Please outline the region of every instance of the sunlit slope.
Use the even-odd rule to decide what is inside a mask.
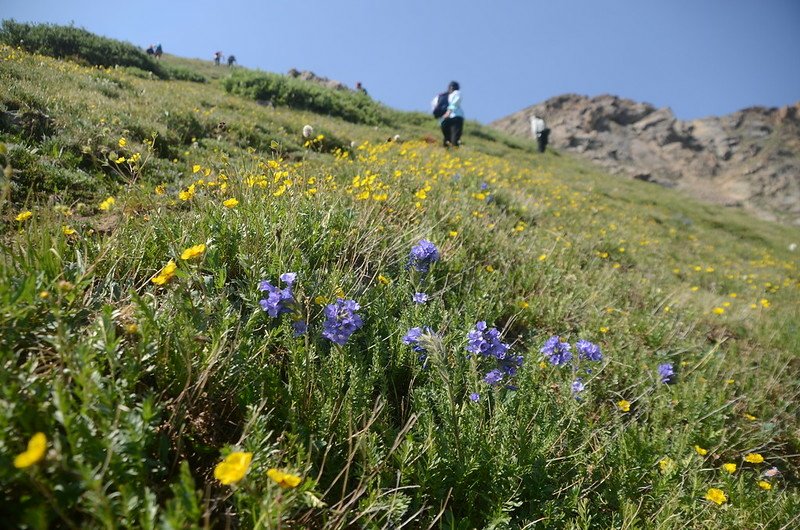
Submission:
[[[798,521],[800,294],[796,229],[761,222],[646,183],[617,179],[559,153],[536,154],[531,146],[468,122],[463,149],[441,149],[437,124],[414,115],[374,126],[257,102],[225,92],[226,68],[196,63],[207,83],[159,80],[129,69],[95,69],[2,47],[0,65],[4,184],[0,340],[0,445],[6,465],[0,466],[1,516],[19,526],[181,526],[234,524],[243,527],[521,527],[788,528]],[[416,258],[421,239],[434,244],[437,258],[424,268]],[[356,301],[359,326],[344,309],[330,316],[337,299]],[[572,345],[569,359],[545,347],[553,335]],[[330,331],[349,318],[345,341],[332,341]],[[601,356],[581,354],[580,339],[600,347]],[[468,350],[486,339],[485,353]],[[166,58],[190,69],[193,61]]]

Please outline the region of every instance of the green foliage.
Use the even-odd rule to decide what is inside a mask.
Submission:
[[[277,106],[283,106],[341,118],[350,122],[370,125],[391,124],[396,113],[381,105],[362,93],[348,90],[338,90],[321,86],[313,82],[296,79],[273,73],[242,71],[238,70],[224,80],[223,85],[228,92],[257,100],[268,102]]]

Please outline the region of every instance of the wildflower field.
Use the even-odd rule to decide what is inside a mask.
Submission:
[[[0,193],[0,518],[8,528],[781,528],[800,527],[800,278],[797,228],[762,222],[734,210],[701,204],[670,190],[612,176],[558,152],[535,153],[534,144],[467,122],[462,149],[443,150],[434,118],[382,108],[370,100],[341,100],[342,116],[268,104],[235,87],[243,73],[171,56],[162,61],[175,71],[191,71],[193,81],[160,79],[137,67],[109,68],[47,57],[6,45],[0,48],[0,163],[5,170]]]

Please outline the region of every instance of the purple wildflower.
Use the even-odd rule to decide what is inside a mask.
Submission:
[[[543,354],[548,358],[549,362],[555,366],[560,366],[566,364],[572,359],[572,355],[570,351],[571,347],[569,343],[562,342],[558,336],[554,336],[547,340],[547,341],[540,351]]]
[[[270,317],[276,318],[281,314],[291,312],[295,302],[292,290],[292,284],[296,278],[296,273],[283,273],[280,278],[287,284],[287,288],[281,289],[272,285],[268,280],[264,280],[258,283],[258,290],[267,293],[265,298],[259,302],[263,310],[267,312]]]
[[[344,345],[349,339],[352,334],[363,326],[363,319],[355,312],[360,309],[360,305],[353,300],[345,300],[339,297],[334,304],[329,304],[324,308],[323,313],[326,318],[323,324],[323,337],[339,345]]]
[[[438,249],[430,240],[422,239],[417,245],[413,246],[410,252],[409,259],[408,268],[413,267],[415,270],[424,274],[429,272],[431,264],[439,260],[440,256]]]
[[[428,296],[426,293],[422,292],[418,292],[413,295],[413,302],[417,303],[418,304],[423,304],[428,301]]]
[[[294,331],[294,337],[299,337],[307,333],[307,323],[303,320],[298,320],[291,323]]]
[[[663,384],[672,384],[674,381],[675,372],[671,363],[665,363],[659,365],[657,369],[660,379]]]
[[[297,276],[297,273],[292,272],[288,272],[286,273],[285,273],[280,276],[280,280],[286,283],[287,285],[291,287],[295,281]]]
[[[466,349],[468,352],[485,357],[493,357],[497,362],[499,368],[486,375],[488,379],[493,372],[498,371],[502,374],[510,376],[514,376],[523,362],[523,357],[520,355],[514,355],[509,352],[510,348],[508,344],[501,342],[499,331],[495,328],[488,328],[485,321],[479,321],[475,326],[468,334],[468,342]],[[484,379],[487,383],[490,380]]]
[[[493,386],[499,384],[502,380],[504,376],[503,372],[499,369],[493,369],[486,374],[484,378],[484,382]]]
[[[571,389],[573,394],[578,394],[584,391],[585,387],[584,383],[583,383],[581,378],[577,378],[577,379],[573,381],[571,385]]]
[[[470,393],[469,398],[471,402],[478,402],[480,398],[480,397],[479,393],[475,392],[471,392],[473,393]]]
[[[422,328],[418,327],[414,327],[409,329],[405,336],[402,339],[404,344],[411,346],[414,351],[419,352],[426,352],[425,348],[420,345],[419,342],[423,334]]]
[[[602,361],[602,354],[600,350],[599,346],[591,342],[584,340],[579,340],[576,344],[576,348],[580,356],[585,359],[591,361],[597,362]]]

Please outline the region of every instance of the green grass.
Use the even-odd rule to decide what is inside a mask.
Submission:
[[[560,153],[535,154],[532,146],[469,122],[463,149],[441,150],[435,120],[374,106],[376,114],[316,113],[289,100],[270,108],[226,89],[235,80],[264,73],[231,73],[207,62],[165,57],[162,64],[198,73],[207,83],[157,79],[130,68],[98,69],[5,47],[0,50],[0,162],[6,169],[2,187],[0,255],[0,518],[12,527],[479,528],[791,528],[798,524],[800,321],[798,257],[787,248],[800,237],[797,229],[751,219],[740,212],[699,204],[671,190],[613,177]],[[466,355],[467,334],[480,320],[497,329],[523,363],[509,387],[482,382],[494,360]],[[600,344],[603,362],[581,362],[580,373],[548,364],[539,349],[551,335]],[[364,325],[341,347],[323,338],[323,307],[340,296],[358,301]],[[261,309],[258,283],[296,271],[293,312],[273,319]],[[235,450],[254,454],[246,476],[232,486],[214,479],[214,467]],[[409,251],[423,238],[436,243],[442,257],[425,276],[408,269]],[[38,431],[48,439],[42,460],[19,470],[12,463]],[[409,328],[431,326],[425,362],[402,340]],[[302,478],[297,488],[282,488],[266,474],[273,467]],[[678,376],[674,384],[661,384],[655,370],[671,362]],[[720,507],[703,498],[711,487],[723,489],[729,501]],[[772,465],[781,471],[766,492],[756,482]],[[176,274],[161,286],[151,282],[172,259]],[[180,259],[184,249],[203,243],[206,250],[193,259]],[[292,320],[306,319],[309,333],[294,338]],[[298,84],[336,104],[341,95]],[[570,386],[579,375],[586,387],[576,400]],[[749,452],[764,455],[761,465],[743,461]],[[427,304],[412,303],[414,292],[428,293]],[[735,474],[724,472],[722,463],[737,463]],[[315,129],[308,140],[300,132],[307,123]]]

